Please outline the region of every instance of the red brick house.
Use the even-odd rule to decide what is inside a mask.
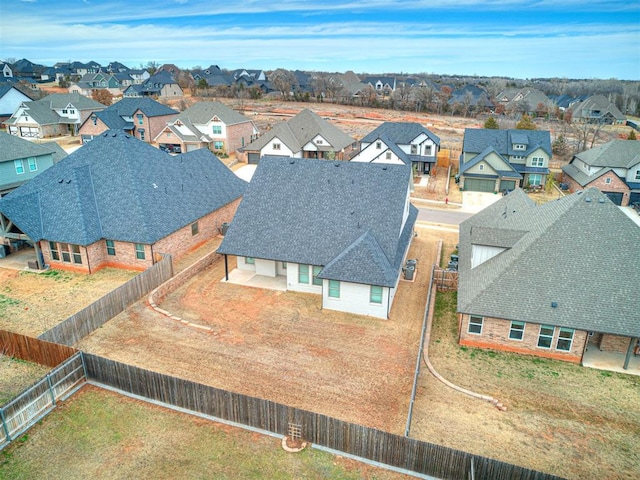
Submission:
[[[167,122],[176,116],[178,112],[148,97],[139,98],[124,98],[120,100],[103,110],[94,112],[83,122],[79,129],[79,133],[82,137],[83,143],[87,143],[100,134],[108,130],[122,130],[147,143],[151,143],[154,137],[165,127]]]
[[[593,188],[538,206],[519,188],[460,224],[458,309],[459,317],[459,344],[527,354],[579,363],[588,349],[625,353],[624,368],[626,368],[640,337],[640,299],[635,291],[640,283],[640,257],[635,253],[640,245],[640,228],[601,192]]]
[[[571,193],[591,187],[597,188],[604,193],[617,205],[626,206],[640,201],[640,142],[631,140],[614,140],[575,155],[568,165],[563,166],[563,183],[567,184]]]
[[[220,231],[223,223],[231,221],[247,185],[206,149],[174,157],[132,137],[124,131],[106,132],[0,200],[0,211],[35,247],[39,265],[90,273],[105,267],[144,270],[155,262],[162,253],[178,258],[216,236]]]

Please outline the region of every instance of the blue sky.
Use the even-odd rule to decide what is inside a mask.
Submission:
[[[182,68],[215,64],[227,69],[250,68],[269,70],[277,68],[365,73],[427,73],[502,76],[521,78],[547,77],[640,79],[640,2],[633,0],[288,0],[281,1],[249,0],[139,0],[0,0],[0,59],[26,59],[46,65],[68,60],[95,61],[104,64],[117,60],[131,67],[137,67],[150,61],[175,64]]]

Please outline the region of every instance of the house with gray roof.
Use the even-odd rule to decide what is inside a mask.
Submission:
[[[563,177],[563,183],[567,184],[570,191],[574,192],[591,187],[596,187],[608,196],[616,205],[625,206],[640,202],[640,142],[618,139],[606,143],[580,153],[576,154],[568,164],[562,167]]]
[[[618,109],[616,105],[603,95],[593,95],[581,101],[573,104],[567,109],[571,112],[572,122],[592,123],[614,125],[624,125],[626,121],[626,116]]]
[[[248,164],[257,164],[264,155],[285,157],[333,159],[342,160],[349,157],[344,153],[351,153],[355,140],[327,121],[308,109],[304,109],[298,114],[286,121],[277,124],[243,149]]]
[[[409,203],[411,168],[404,165],[347,162],[265,156],[260,162],[224,239],[217,251],[225,256],[226,280],[237,271],[229,272],[227,260],[228,255],[237,255],[237,270],[252,277],[280,282],[282,289],[321,295],[323,308],[388,319],[411,240],[418,210]]]
[[[361,82],[367,85],[371,86],[379,96],[387,96],[396,90],[396,84],[397,82],[396,77],[390,76],[367,76]]]
[[[68,155],[56,142],[38,144],[0,131],[0,198],[33,178]]]
[[[0,87],[0,123],[10,118],[11,116],[22,103],[28,101],[33,101],[30,97],[14,86],[10,84],[2,84]]]
[[[418,123],[410,122],[385,122],[361,139],[359,152],[350,161],[358,162],[402,164],[412,166],[415,174],[429,173],[437,160],[437,153],[440,149],[440,138]]]
[[[79,127],[93,112],[104,110],[106,106],[94,100],[76,93],[51,94],[39,100],[22,102],[9,119],[5,122],[8,133],[25,138],[42,138],[66,135],[76,135]]]
[[[139,97],[172,98],[184,96],[184,92],[177,82],[174,77],[169,71],[164,70],[157,72],[145,80],[140,84],[134,84],[127,87],[123,93],[123,97]]]
[[[78,132],[81,136],[83,144],[87,143],[97,136],[108,130],[123,130],[138,139],[150,143],[166,126],[168,121],[172,120],[179,112],[148,97],[137,98],[123,98],[103,110],[92,113],[79,128]]]
[[[496,102],[504,106],[505,110],[510,113],[535,115],[540,111],[541,107],[547,111],[555,106],[553,103],[544,93],[537,89],[530,87],[522,88],[510,88],[503,91],[496,98]]]
[[[120,87],[120,83],[114,74],[101,72],[96,73],[88,73],[84,75],[76,82],[71,85],[67,90],[71,93],[77,93],[89,97],[97,90],[107,90],[112,96],[119,97],[123,96]]]
[[[201,148],[207,148],[213,151],[227,154],[232,153],[250,143],[257,137],[258,131],[254,124],[250,119],[221,103],[222,102],[198,102],[167,122],[164,126],[152,139],[163,149],[173,152],[186,152]]]
[[[636,295],[640,281],[640,256],[634,254],[640,247],[640,228],[598,189],[591,188],[538,206],[521,190],[515,190],[475,215],[461,223],[459,242],[459,279],[457,308],[460,320],[459,344],[515,352],[580,363],[588,349],[624,353],[625,369],[640,336],[640,296]]]
[[[541,187],[545,185],[549,170],[549,161],[552,157],[550,131],[524,130],[465,129],[462,152],[460,159],[460,188],[466,191],[495,192],[511,191],[517,187]]]
[[[178,156],[172,156],[141,141],[122,131],[112,130],[102,134],[0,200],[0,212],[19,230],[20,238],[35,246],[39,265],[90,273],[107,266],[140,270],[150,267],[163,253],[177,258],[219,234],[222,224],[231,221],[246,185],[209,151],[203,149]]]

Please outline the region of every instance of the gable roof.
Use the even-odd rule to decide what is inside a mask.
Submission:
[[[460,224],[459,282],[458,312],[621,335],[640,336],[640,299],[635,291],[640,282],[640,256],[631,254],[640,247],[640,228],[603,194],[594,187],[536,207],[519,188]],[[471,269],[472,244],[505,247],[504,251]],[[556,308],[551,307],[552,302],[558,303]]]
[[[193,105],[182,112],[175,120],[179,120],[185,123],[188,122],[195,125],[202,125],[207,123],[213,119],[216,115],[226,125],[233,125],[252,121],[243,115],[220,102],[214,101],[212,102],[198,102]]]
[[[488,146],[485,150],[470,160],[462,164],[460,168],[460,173],[463,174],[482,161],[486,162],[496,173],[498,176],[519,179],[523,178],[509,162],[503,156],[498,153],[494,147]],[[500,160],[496,159],[493,154],[497,155]],[[503,169],[506,163],[507,169]]]
[[[41,174],[0,200],[0,211],[34,241],[43,239],[87,246],[103,238],[134,243],[152,244],[164,237],[231,202],[243,194],[247,183],[240,179],[205,148],[174,157],[120,131],[112,130],[102,134]]]
[[[222,253],[312,265],[324,266],[318,277],[384,286],[395,286],[403,256],[409,241],[418,210],[411,206],[406,210],[411,169],[403,165],[376,164],[265,156],[260,162],[218,252]]]
[[[305,145],[318,135],[321,135],[330,145],[335,151],[339,151],[354,143],[354,139],[349,136],[339,129],[308,109],[304,109],[288,121],[277,124],[269,131],[244,148],[249,151],[260,150],[272,140],[277,137],[294,153],[300,152]]]
[[[640,142],[618,139],[606,143],[576,154],[572,160],[579,159],[588,165],[593,167],[630,168],[635,165],[640,164]]]
[[[384,122],[363,138],[361,142],[371,143],[381,137],[386,136],[394,141],[392,142],[399,145],[408,145],[421,134],[425,134],[429,138],[438,146],[440,143],[440,138],[419,123],[411,122]]]
[[[121,116],[132,117],[138,110],[148,117],[154,117],[159,116],[174,115],[179,112],[149,97],[143,97],[141,98],[122,98],[105,109],[104,111],[115,111]]]
[[[57,94],[51,94],[35,102],[50,106],[48,107],[51,109],[62,109],[71,104],[78,110],[101,110],[107,107],[106,106],[92,99],[77,93],[68,93],[64,94],[61,93]]]
[[[572,111],[574,119],[594,119],[601,118],[608,114],[612,116],[617,120],[622,121],[626,119],[625,115],[620,111],[616,105],[603,95],[593,95],[579,102],[573,104],[568,108]]]
[[[23,159],[29,157],[36,157],[51,154],[55,163],[63,158],[68,154],[56,143],[52,142],[38,144],[10,134],[0,131],[0,162],[10,161],[18,159]]]
[[[542,130],[524,130],[510,129],[506,130],[484,129],[476,129],[468,128],[464,130],[463,147],[463,152],[468,153],[479,153],[484,151],[487,147],[492,146],[501,156],[518,155],[526,155],[541,147],[547,154],[552,155],[550,132]],[[515,144],[521,144],[526,145],[526,150],[515,150],[511,147]]]

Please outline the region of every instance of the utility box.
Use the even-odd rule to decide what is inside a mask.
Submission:
[[[404,276],[405,280],[413,280],[414,276],[415,267],[411,266],[407,266],[404,270]]]
[[[230,223],[228,222],[223,222],[220,229],[222,236],[225,236],[230,225]]]

